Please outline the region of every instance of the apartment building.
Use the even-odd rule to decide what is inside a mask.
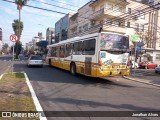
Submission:
[[[51,27],[49,27],[48,29],[47,27],[46,34],[46,40],[48,43],[48,45],[53,44],[55,41],[55,29]]]
[[[73,14],[74,13],[69,13],[67,14],[58,21],[56,22],[55,27],[55,43],[57,43],[61,41],[65,40],[69,38],[69,22],[70,18]]]
[[[78,12],[76,13],[70,17],[69,22],[69,30],[68,37],[70,38],[75,37],[79,34],[77,34],[78,28]]]

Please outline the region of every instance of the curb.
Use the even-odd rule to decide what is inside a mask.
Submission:
[[[40,104],[36,95],[36,93],[35,93],[33,88],[26,73],[24,72],[23,71],[26,81],[26,82],[28,86],[32,97],[36,108],[37,112],[42,113],[44,117],[43,118],[41,115],[40,120],[47,120],[47,119]]]
[[[136,79],[125,76],[123,76],[123,78],[137,82],[143,83],[146,84],[151,85],[156,87],[160,87],[160,85],[147,82],[143,81],[137,80]],[[160,89],[160,88],[159,88],[159,89]]]

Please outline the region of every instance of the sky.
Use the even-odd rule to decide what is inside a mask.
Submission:
[[[38,32],[42,32],[42,33],[45,39],[46,35],[46,29],[49,27],[53,27],[54,29],[55,23],[62,17],[66,15],[62,14],[61,14],[53,12],[45,11],[25,6],[22,8],[21,17],[21,21],[23,22],[24,28],[22,32],[21,39],[22,44],[25,45],[25,43],[27,43],[32,40],[33,37],[38,36]],[[0,28],[2,28],[3,36],[2,40],[4,44],[5,43],[8,43],[11,47],[12,43],[9,38],[11,34],[14,34],[13,27],[12,29],[12,24],[15,19],[18,19],[19,15],[18,13],[17,6],[15,3],[9,3],[5,1],[0,0]],[[27,3],[27,5],[43,8],[60,12],[66,13],[66,14],[70,12],[76,12],[76,11],[90,0],[29,0]],[[43,5],[44,2],[47,3],[58,6],[63,7],[68,9],[65,9],[57,7],[44,4]],[[11,1],[15,1],[13,0],[8,0]]]

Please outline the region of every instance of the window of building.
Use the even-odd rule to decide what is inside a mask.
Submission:
[[[131,8],[128,8],[128,13],[131,14]]]
[[[108,25],[112,25],[112,21],[110,20],[108,20],[107,23]]]
[[[139,12],[139,15],[138,15],[140,19],[145,19],[145,14],[143,12]]]
[[[160,60],[160,54],[156,54],[156,60]]]
[[[139,24],[137,23],[135,23],[135,28],[138,33],[139,31]]]
[[[90,39],[92,40],[87,40],[83,42],[84,49],[83,52],[84,55],[94,55],[95,54],[95,50],[96,40],[94,39]]]
[[[127,22],[127,27],[130,27],[130,22]]]
[[[86,31],[88,30],[88,23],[83,26],[83,30]]]
[[[141,32],[144,32],[144,26],[145,25],[141,24],[139,29],[140,29]]]
[[[82,32],[82,26],[79,27],[79,32]]]

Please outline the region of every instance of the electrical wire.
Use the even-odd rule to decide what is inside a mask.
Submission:
[[[56,7],[64,9],[69,10],[76,12],[76,10],[71,9],[59,6],[55,5],[45,2],[44,2],[37,0],[33,0],[33,1],[47,5]]]

